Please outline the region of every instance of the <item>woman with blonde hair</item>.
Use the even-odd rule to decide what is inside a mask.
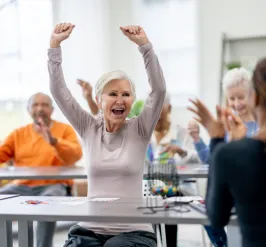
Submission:
[[[200,161],[196,151],[193,145],[193,141],[186,129],[178,125],[178,126],[172,124],[171,113],[171,104],[170,95],[166,93],[164,104],[158,121],[152,135],[150,143],[148,147],[146,155],[146,159],[151,162],[162,157],[169,157],[173,158],[178,165],[182,165],[195,163],[199,163]],[[165,225],[166,231],[166,237],[167,247],[177,247],[177,225]],[[190,182],[180,181],[180,195],[195,195],[196,192]]]
[[[193,141],[191,137],[188,133],[186,129],[179,125],[172,125],[171,112],[172,107],[171,104],[170,96],[167,92],[164,103],[158,122],[155,127],[149,146],[152,152],[147,152],[147,159],[151,161],[160,157],[162,154],[167,153],[173,158],[174,158],[177,164],[182,165],[195,163],[199,163],[199,158],[195,150],[193,145]],[[150,156],[151,153],[153,157]]]

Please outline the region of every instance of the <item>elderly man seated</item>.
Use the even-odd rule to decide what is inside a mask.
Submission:
[[[72,165],[82,157],[82,149],[75,132],[70,125],[55,121],[51,117],[53,110],[52,100],[48,95],[41,93],[37,93],[30,98],[28,102],[28,112],[33,119],[33,123],[27,125],[19,128],[13,131],[0,146],[0,163],[4,163],[13,158],[14,166],[42,167],[47,166],[65,166]],[[65,196],[67,193],[67,187],[72,185],[72,181],[66,180],[14,180],[13,182],[0,188],[0,194],[19,194],[23,196]],[[55,222],[38,222],[37,231],[37,247],[51,247],[52,243],[55,226]]]

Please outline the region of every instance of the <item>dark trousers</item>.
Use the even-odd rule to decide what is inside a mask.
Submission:
[[[211,241],[214,246],[215,247],[227,247],[227,236],[225,231],[224,228],[214,228],[211,226],[204,226],[207,233]]]
[[[204,226],[205,229],[211,241],[211,242],[214,246],[215,247],[227,247],[227,236],[225,231],[224,228],[214,228],[211,226]],[[176,247],[177,245],[177,225],[165,225],[166,239],[167,247]]]
[[[177,225],[165,225],[166,237],[166,239],[167,247],[176,247],[177,245],[177,227],[178,229]]]
[[[74,225],[70,230],[68,235],[68,239],[63,247],[157,247],[156,235],[152,232],[140,231],[135,231],[126,233],[122,233],[118,235],[112,236],[114,235],[109,235],[97,234],[89,230],[78,225]]]
[[[205,229],[209,237],[212,244],[216,247],[227,247],[227,236],[225,231],[224,228],[214,228],[211,226],[204,226]],[[167,247],[176,247],[177,245],[177,229],[178,229],[177,225],[165,225],[166,239]],[[183,194],[179,192],[177,196],[183,196]]]

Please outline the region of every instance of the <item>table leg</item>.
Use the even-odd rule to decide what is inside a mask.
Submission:
[[[165,224],[160,224],[161,228],[162,239],[162,243],[163,247],[167,247],[166,236]]]
[[[242,245],[242,239],[240,231],[239,226],[236,226],[228,225],[227,228],[228,247],[241,247]]]
[[[6,247],[13,247],[12,232],[12,222],[10,221],[5,220],[1,220],[0,223],[0,234],[1,246]]]
[[[33,222],[31,221],[27,221],[23,220],[25,221],[18,221],[18,237],[19,247],[33,247]]]

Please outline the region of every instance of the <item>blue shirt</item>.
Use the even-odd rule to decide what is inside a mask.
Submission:
[[[202,139],[199,142],[195,143],[194,144],[195,148],[197,151],[199,157],[201,161],[205,164],[209,164],[210,158],[210,151],[209,146],[206,145]],[[251,121],[250,122],[246,122],[245,124],[247,128],[247,130],[246,137],[250,137],[256,133],[258,129],[258,127],[257,122]],[[225,141],[227,141],[227,136],[226,134]]]

